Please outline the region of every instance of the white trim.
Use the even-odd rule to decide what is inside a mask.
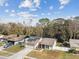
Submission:
[[[37,47],[42,40],[42,38],[40,38],[40,39],[34,47],[35,49]]]

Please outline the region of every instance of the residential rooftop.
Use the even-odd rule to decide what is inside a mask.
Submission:
[[[57,39],[49,38],[36,38],[34,39],[28,39],[27,42],[28,40],[27,44],[32,45],[36,45],[40,39],[42,39],[40,43],[39,41],[39,44],[49,45],[53,45],[56,40]]]
[[[53,45],[56,40],[57,39],[47,38],[42,38],[42,42],[41,40],[40,44],[49,45]]]
[[[10,35],[8,35],[4,36],[5,39],[11,41],[18,41],[22,40],[25,36],[26,35],[20,35],[18,36],[14,34]]]

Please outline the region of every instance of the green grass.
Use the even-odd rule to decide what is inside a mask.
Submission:
[[[0,46],[3,46],[4,42],[0,42]]]
[[[62,59],[79,59],[79,55],[74,55],[71,53],[64,53]]]
[[[44,52],[37,51],[33,51],[26,56],[28,56],[33,57],[39,59],[50,59],[48,58],[53,59],[58,59],[60,56],[61,52],[55,51],[42,51]]]
[[[0,56],[8,56],[13,55],[7,52],[0,51]]]
[[[57,42],[56,46],[61,46],[63,44],[58,42]]]
[[[16,53],[22,50],[23,48],[24,50],[24,47],[20,47],[20,45],[15,45],[11,47],[4,50],[6,51],[14,53]]]
[[[34,51],[30,52],[27,56],[33,57],[39,59],[79,59],[79,55],[74,55],[66,52],[58,51],[49,51],[47,50],[46,52],[46,50],[42,52],[38,51]]]
[[[23,58],[26,59],[30,59],[28,58]]]
[[[23,58],[26,59],[30,59],[28,58]]]
[[[13,54],[18,52],[22,50],[23,48],[24,50],[24,47],[20,47],[20,45],[15,45],[9,48],[7,48],[2,51],[0,51],[0,56],[8,56],[13,55]]]

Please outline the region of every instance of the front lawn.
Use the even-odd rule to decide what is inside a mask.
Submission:
[[[39,59],[79,59],[79,56],[78,55],[74,55],[66,52],[57,51],[53,51],[45,50],[41,52],[39,51],[34,51],[30,52],[27,56],[32,57]]]
[[[9,56],[13,54],[6,52],[4,52],[4,51],[0,51],[0,56]]]
[[[62,43],[57,42],[56,45],[57,46],[62,46]]]
[[[4,42],[0,42],[0,46],[3,46],[4,44]]]
[[[33,51],[26,56],[28,56],[33,57],[39,59],[50,59],[48,58],[52,59],[56,59],[61,58],[61,56],[62,52],[54,51],[48,51],[46,50],[42,52],[38,51]]]
[[[21,51],[21,50],[25,48],[23,47],[22,47],[18,44],[19,45],[15,45],[4,50],[6,51],[14,53]]]
[[[26,59],[30,59],[28,58],[23,58]]]
[[[62,59],[79,59],[79,55],[74,55],[70,53],[64,53]]]

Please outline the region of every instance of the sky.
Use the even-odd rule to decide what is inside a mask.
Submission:
[[[52,19],[57,18],[61,18],[59,17],[65,18],[73,16],[79,16],[79,0],[0,0],[0,22],[6,22],[4,23],[11,22],[21,22],[21,24],[24,20],[28,25],[29,23],[29,22],[33,21],[34,23],[33,24],[39,21],[38,20],[38,19],[43,18],[48,18],[52,20]]]

